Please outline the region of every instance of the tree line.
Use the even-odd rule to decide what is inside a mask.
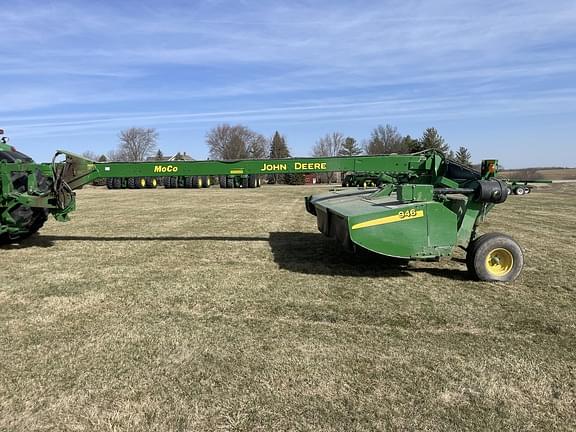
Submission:
[[[466,147],[461,146],[454,152],[435,128],[431,127],[424,130],[421,137],[415,139],[409,135],[402,135],[394,125],[386,124],[375,127],[371,132],[369,137],[360,144],[354,137],[346,136],[339,132],[329,133],[317,140],[312,149],[312,156],[318,157],[399,154],[407,154],[432,149],[442,152],[450,159],[467,166],[472,166],[471,153]],[[224,123],[211,129],[206,135],[206,143],[208,147],[210,158],[224,160],[247,159],[262,159],[266,158],[277,159],[292,157],[286,138],[277,131],[269,138],[242,125],[232,125]],[[164,160],[164,155],[157,147],[159,133],[153,128],[141,128],[133,127],[120,132],[118,147],[106,155],[98,156],[89,151],[83,154],[93,160],[106,161],[141,161],[149,159],[156,160]],[[271,174],[268,180],[275,183],[299,184],[304,182],[304,176],[296,174]],[[329,176],[328,181],[333,180]]]

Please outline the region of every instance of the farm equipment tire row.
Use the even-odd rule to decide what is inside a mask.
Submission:
[[[225,188],[229,189],[236,188],[259,188],[261,185],[261,180],[259,176],[254,174],[250,174],[248,175],[237,175],[219,176],[219,182],[220,188]]]

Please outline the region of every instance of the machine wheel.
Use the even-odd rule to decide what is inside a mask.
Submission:
[[[142,189],[147,187],[146,178],[142,177],[138,177],[137,179],[136,177],[136,188],[138,189]]]
[[[258,176],[257,179],[257,186],[258,188],[261,187],[262,183],[262,181],[261,177]]]
[[[516,195],[524,195],[525,191],[523,187],[517,187],[514,192],[515,192]]]
[[[241,180],[241,187],[244,188],[248,188],[249,184],[248,177],[242,177]]]
[[[126,181],[127,187],[129,189],[135,189],[136,187],[136,178],[132,177],[128,177]]]
[[[525,190],[525,194],[527,194],[531,193],[531,189],[530,187],[526,187]]]
[[[226,180],[226,176],[219,175],[219,182],[220,188],[227,188]]]
[[[187,188],[193,188],[193,177],[191,176],[187,176],[185,177],[184,178],[184,187]]]
[[[122,187],[122,179],[120,178],[113,178],[113,183],[112,181],[113,189],[121,189]]]
[[[109,189],[113,189],[113,178],[107,178],[106,181],[106,187]]]
[[[524,264],[524,258],[523,253],[518,243],[510,237],[504,234],[498,233],[488,233],[476,239],[469,245],[466,258],[468,270],[477,278],[484,281],[496,281],[507,282],[515,280],[519,276]]]
[[[196,189],[202,187],[202,180],[200,176],[192,176],[191,181],[192,188]]]
[[[257,180],[256,175],[252,174],[251,174],[249,175],[248,176],[248,187],[251,188],[256,188],[257,186]]]
[[[232,177],[228,177],[227,175],[226,180],[226,188],[234,188],[234,178]]]
[[[173,188],[178,188],[179,186],[179,178],[174,176],[170,177],[170,187]]]
[[[148,188],[156,188],[158,185],[158,180],[154,177],[146,177],[145,180],[147,189]]]
[[[21,213],[26,222],[21,225],[28,231],[18,234],[10,234],[8,233],[0,234],[0,245],[13,243],[22,241],[37,232],[44,224],[48,218],[48,210],[41,208],[32,208],[21,206],[16,209],[11,214],[16,212]]]
[[[201,176],[200,178],[202,182],[202,188],[209,188],[211,185],[211,180],[209,176]]]

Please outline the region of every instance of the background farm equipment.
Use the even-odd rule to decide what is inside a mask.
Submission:
[[[531,193],[533,188],[532,184],[549,184],[553,181],[545,180],[507,180],[508,186],[508,190],[509,194],[519,195],[523,195]]]
[[[471,273],[481,280],[502,281],[515,280],[524,265],[522,251],[516,242],[506,235],[495,233],[477,236],[477,228],[492,208],[506,200],[509,187],[506,182],[495,178],[498,166],[497,160],[483,160],[481,173],[447,160],[441,153],[430,151],[407,155],[395,155],[319,158],[301,158],[270,160],[135,162],[95,162],[69,152],[58,151],[51,163],[38,164],[6,144],[0,144],[1,215],[0,239],[3,243],[18,242],[39,230],[51,213],[58,221],[66,221],[76,206],[75,190],[98,179],[106,179],[111,188],[154,188],[162,181],[165,187],[208,188],[212,176],[219,176],[220,186],[255,188],[259,186],[261,176],[269,174],[347,172],[378,172],[383,187],[369,189],[337,190],[305,198],[307,212],[316,216],[319,230],[327,236],[335,238],[349,250],[365,249],[387,256],[408,259],[437,259],[451,255],[458,246],[467,251],[467,266]]]

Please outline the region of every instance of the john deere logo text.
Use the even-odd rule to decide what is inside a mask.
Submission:
[[[170,165],[164,166],[160,165],[156,165],[154,168],[154,173],[174,173],[178,171],[178,167],[176,166]]]
[[[318,171],[327,170],[327,166],[326,162],[316,162],[312,163],[294,162],[293,165],[293,170],[296,171],[307,170],[311,170]],[[288,170],[287,164],[282,163],[280,164],[266,164],[266,162],[260,170],[260,171],[265,172],[284,171]]]

